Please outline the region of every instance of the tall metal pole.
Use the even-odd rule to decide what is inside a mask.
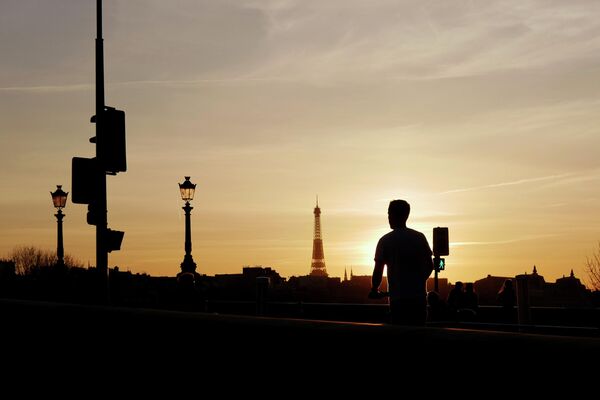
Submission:
[[[64,256],[63,235],[63,230],[62,223],[64,216],[60,208],[55,216],[57,219],[57,267],[64,267]]]
[[[103,112],[105,107],[104,84],[104,71],[103,48],[102,25],[102,0],[97,0],[97,37],[95,43],[96,63],[96,159],[99,167],[97,172],[95,205],[97,212],[96,239],[96,266],[99,278],[100,302],[108,302],[108,254],[106,246],[107,216],[107,192],[106,177],[104,165],[99,149],[101,148],[100,142],[104,139],[102,134],[103,124]]]
[[[438,272],[439,272],[438,268],[439,264],[439,259],[435,258],[437,259],[435,260],[436,264],[434,270],[435,274],[434,275],[434,291],[437,293],[439,293]]]
[[[185,233],[185,255],[187,256],[191,256],[192,247],[191,236],[191,211],[193,208],[188,201],[186,204],[183,208],[185,212],[186,216]]]
[[[187,200],[183,209],[185,212],[185,253],[184,260],[181,265],[182,272],[195,272],[196,268],[196,264],[193,260],[191,252],[192,252],[191,229],[191,211],[193,208]]]

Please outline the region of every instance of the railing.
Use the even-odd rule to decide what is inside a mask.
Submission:
[[[517,324],[517,309],[513,309],[514,315],[512,320],[507,321],[502,307],[496,306],[480,306],[475,314],[462,314],[448,315],[443,320],[426,322],[428,326],[493,330],[516,332],[530,332],[550,334],[581,336],[600,336],[600,309],[594,308],[534,307],[530,307],[531,320],[529,324]],[[283,318],[302,318],[322,320],[375,323],[387,323],[389,319],[389,307],[385,304],[329,303],[305,302],[266,302],[259,307],[254,301],[237,301],[213,300],[205,302],[203,309],[198,311],[214,313],[237,315],[256,315],[256,310],[263,310],[258,315]]]
[[[87,378],[84,396],[115,385],[115,393],[122,393],[124,384],[135,385],[136,393],[146,389],[157,390],[165,380],[177,390],[193,389],[195,395],[212,390],[223,396],[231,390],[247,395],[254,387],[263,393],[287,396],[294,392],[313,394],[329,385],[338,392],[348,378],[347,390],[375,390],[384,396],[388,387],[395,396],[411,393],[406,389],[413,382],[422,391],[430,389],[422,384],[423,379],[435,378],[434,386],[444,381],[454,384],[464,383],[466,370],[469,374],[469,384],[478,372],[491,377],[487,382],[491,385],[510,378],[521,379],[520,385],[534,384],[538,392],[539,381],[527,379],[534,373],[557,382],[568,372],[582,379],[583,385],[593,381],[584,374],[594,375],[595,371],[586,360],[600,352],[600,338],[521,334],[463,329],[443,329],[432,327],[403,327],[391,325],[225,315],[145,309],[67,304],[0,299],[0,337],[4,344],[2,352],[5,391],[17,381],[21,390],[28,390],[21,381],[10,377],[25,374],[30,386],[35,386],[38,377],[61,376],[53,385],[65,390]],[[330,379],[326,374],[342,373],[340,379]],[[367,309],[380,309],[384,307],[366,305]],[[285,390],[279,390],[278,383],[285,385]],[[324,373],[315,376],[314,368]]]
[[[588,355],[590,350],[600,350],[600,339],[587,337],[579,338],[502,333],[480,330],[439,329],[435,327],[403,327],[386,324],[373,324],[302,319],[239,316],[116,307],[86,306],[70,304],[9,300],[0,300],[0,320],[5,328],[1,334],[6,343],[26,343],[28,349],[49,349],[53,351],[93,352],[102,350],[89,345],[92,339],[103,338],[99,343],[115,351],[129,351],[137,348],[141,351],[155,351],[155,347],[170,352],[193,352],[197,345],[203,351],[245,351],[254,349],[279,356],[284,348],[289,353],[292,349],[308,346],[333,351],[338,349],[343,355],[342,344],[352,344],[352,351],[373,349],[373,346],[399,352],[406,356],[410,350],[429,351],[433,355],[443,348],[451,354],[455,351],[514,350],[514,346],[524,346],[529,351],[580,351],[580,355]],[[378,309],[382,307],[366,305],[366,308]],[[151,343],[150,348],[139,343]]]

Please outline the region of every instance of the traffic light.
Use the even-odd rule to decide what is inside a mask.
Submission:
[[[97,207],[93,202],[89,204],[88,205],[88,211],[86,215],[86,220],[87,224],[92,225],[97,225],[98,221],[98,214]]]
[[[120,250],[122,241],[124,236],[124,232],[108,229],[106,231],[106,238],[105,242],[107,252],[111,252],[114,250]]]
[[[448,227],[437,227],[433,229],[433,252],[434,256],[438,256],[449,255],[449,246]]]
[[[436,258],[436,267],[438,271],[442,271],[445,270],[445,259],[443,258]]]
[[[106,173],[113,174],[120,172],[125,172],[127,168],[126,163],[126,146],[125,123],[125,112],[111,107],[105,107],[101,116],[101,129],[99,133],[100,138],[94,137],[90,138],[90,142],[96,144],[97,148],[97,154],[100,164]],[[97,120],[95,115],[89,120],[95,124]]]
[[[95,158],[89,158],[73,157],[72,162],[72,193],[71,198],[73,203],[78,204],[90,204],[94,199],[96,194],[94,189],[98,170],[97,164]]]

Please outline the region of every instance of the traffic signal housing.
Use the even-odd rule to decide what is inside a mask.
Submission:
[[[97,163],[95,158],[89,158],[73,157],[72,162],[72,190],[71,199],[74,204],[90,204],[94,199],[96,195],[95,188],[96,178],[99,171]]]
[[[448,227],[437,227],[433,229],[433,254],[437,257],[442,256],[449,255],[449,246]]]
[[[114,175],[119,172],[126,172],[127,167],[126,162],[126,143],[125,120],[125,112],[111,107],[105,107],[102,113],[100,123],[100,129],[98,132],[99,137],[91,137],[89,142],[97,144],[97,156],[100,165],[106,173]],[[98,122],[97,116],[93,115],[90,121],[94,124]]]
[[[97,207],[93,202],[89,204],[88,205],[88,210],[86,216],[86,220],[87,224],[92,225],[97,225],[98,223],[98,214]]]
[[[110,229],[106,229],[106,237],[105,241],[106,245],[106,249],[109,253],[115,250],[120,250],[122,241],[124,236],[124,231],[118,231]]]

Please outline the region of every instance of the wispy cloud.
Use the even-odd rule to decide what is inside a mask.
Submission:
[[[476,241],[454,242],[450,242],[450,247],[477,246],[492,245],[506,244],[510,244],[525,241],[541,239],[546,238],[560,236],[557,234],[544,234],[540,235],[531,235],[518,238],[512,239],[493,241]]]
[[[130,86],[155,86],[176,87],[180,88],[216,84],[245,83],[275,82],[280,81],[285,82],[294,80],[289,78],[267,77],[245,77],[231,77],[211,79],[175,80],[136,80],[107,83],[107,87]],[[61,92],[85,90],[90,90],[94,88],[94,84],[68,84],[64,85],[50,85],[28,86],[16,86],[0,87],[0,92],[29,92],[33,93],[56,92]]]
[[[54,92],[77,91],[82,90],[88,90],[94,87],[92,84],[72,84],[70,85],[55,85],[33,86],[20,86],[4,87],[0,87],[0,92],[29,92],[33,93]]]
[[[455,189],[442,192],[439,194],[449,194],[465,192],[489,189],[499,188],[543,181],[556,180],[568,177],[573,176],[573,173],[563,173],[565,174],[560,174],[541,177],[521,179],[512,181],[498,183],[486,185],[464,188]]]
[[[245,82],[274,82],[283,81],[281,82],[294,81],[290,78],[276,77],[252,77],[241,76],[237,77],[229,77],[219,78],[203,79],[181,80],[150,80],[128,81],[113,83],[114,86],[141,85],[161,85],[177,87],[186,86],[190,86],[212,84],[242,83]]]
[[[547,188],[565,185],[581,184],[582,183],[600,179],[600,170],[596,169],[596,170],[589,171],[584,173],[575,175],[576,174],[571,174],[563,179],[560,179],[554,182],[550,182],[542,186],[542,188]]]
[[[507,70],[522,70],[549,66],[559,62],[586,59],[600,47],[598,36],[600,25],[595,15],[599,5],[592,1],[565,4],[528,0],[516,2],[478,2],[477,7],[471,2],[454,2],[451,8],[444,2],[414,2],[373,1],[367,6],[361,0],[346,0],[334,7],[328,2],[293,1],[256,2],[251,5],[266,15],[266,39],[269,43],[270,55],[257,71],[257,75],[289,76],[299,74],[306,78],[342,79],[359,76],[371,75],[381,79],[387,77],[415,80],[484,75],[493,72]]]

